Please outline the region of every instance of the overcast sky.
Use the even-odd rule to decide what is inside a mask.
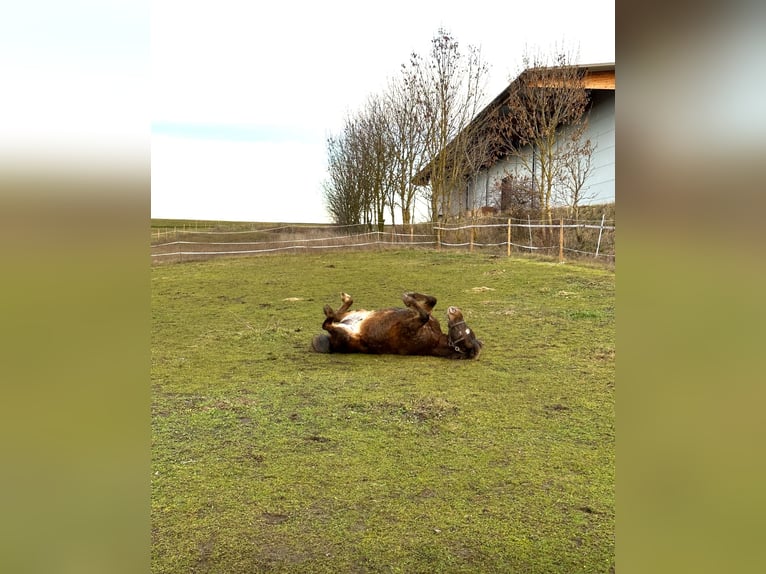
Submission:
[[[440,26],[448,29],[462,46],[477,45],[490,68],[487,95],[493,97],[520,71],[521,57],[526,50],[548,52],[558,45],[579,53],[580,63],[614,62],[614,6],[612,1],[472,2],[393,0],[383,3],[335,0],[292,2],[154,0],[151,6],[151,33],[152,217],[254,221],[329,222],[322,200],[322,183],[326,177],[326,136],[340,132],[345,116],[358,110],[369,95],[380,93],[413,51],[426,56],[433,36]]]

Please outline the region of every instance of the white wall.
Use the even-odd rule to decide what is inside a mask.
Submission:
[[[615,201],[615,93],[612,91],[610,96],[596,103],[590,112],[588,130],[585,136],[597,144],[592,157],[593,170],[588,179],[588,194],[594,197],[588,202],[595,204]]]

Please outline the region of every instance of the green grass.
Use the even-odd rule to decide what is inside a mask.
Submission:
[[[614,564],[614,338],[614,273],[604,269],[502,257],[410,251],[288,255],[152,267],[152,566],[154,572],[608,572]],[[458,304],[485,347],[478,361],[455,361],[426,357],[320,354],[309,352],[310,338],[321,331],[324,303],[337,307],[341,290],[353,294],[356,309],[398,306],[405,289],[433,294],[440,300],[435,311],[444,328],[446,307]]]

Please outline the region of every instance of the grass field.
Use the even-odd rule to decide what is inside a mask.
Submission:
[[[226,572],[430,572],[608,572],[614,569],[615,359],[614,272],[608,269],[484,255],[407,251],[285,255],[152,267],[152,570],[157,573]],[[478,361],[455,361],[426,357],[319,354],[308,351],[312,335],[320,333],[324,303],[337,307],[341,290],[352,294],[357,309],[400,306],[400,294],[408,289],[433,294],[439,299],[435,312],[444,329],[446,307],[457,304],[485,346]]]

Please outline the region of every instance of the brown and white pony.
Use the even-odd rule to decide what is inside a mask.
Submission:
[[[476,359],[481,351],[482,344],[465,322],[459,307],[451,306],[447,309],[448,333],[442,333],[439,322],[431,313],[437,302],[435,297],[412,292],[403,293],[404,308],[391,308],[373,311],[361,310],[349,311],[353,301],[347,293],[341,293],[342,306],[335,312],[328,304],[324,308],[325,319],[321,327],[329,333],[317,335],[313,338],[312,346],[315,351],[323,353],[362,353],[381,354],[426,355],[455,359]]]

